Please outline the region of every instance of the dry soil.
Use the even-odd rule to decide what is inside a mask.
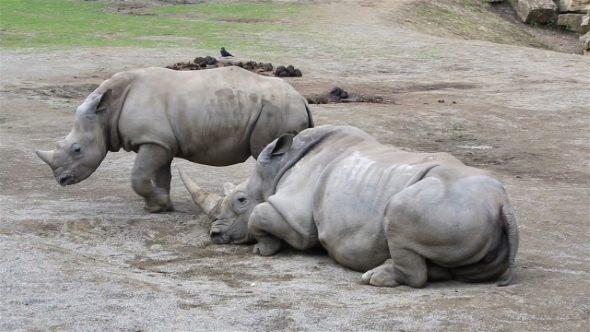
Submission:
[[[172,197],[176,211],[152,215],[143,210],[143,200],[132,191],[129,179],[134,153],[110,153],[92,177],[76,185],[63,188],[56,183],[48,167],[34,155],[34,149],[49,149],[72,129],[75,108],[95,85],[116,72],[134,68],[140,63],[146,66],[164,66],[213,51],[194,49],[141,50],[131,49],[86,49],[67,51],[1,50],[0,121],[0,331],[201,331],[349,330],[420,331],[587,331],[589,326],[590,263],[589,156],[590,148],[589,57],[485,42],[444,39],[378,23],[375,8],[336,3],[322,4],[323,17],[317,22],[332,39],[321,45],[310,45],[295,35],[292,42],[308,48],[308,57],[287,59],[303,71],[304,77],[286,79],[304,94],[329,91],[334,85],[360,93],[378,94],[395,103],[383,104],[362,103],[311,105],[317,124],[351,124],[366,130],[383,143],[420,151],[448,151],[471,165],[491,170],[503,181],[515,208],[521,235],[515,279],[511,286],[499,289],[495,284],[431,283],[425,289],[379,288],[360,284],[360,273],[341,268],[322,251],[298,251],[287,249],[272,257],[253,256],[251,245],[213,245],[208,238],[208,219],[191,201],[175,171],[182,166],[201,186],[219,192],[224,181],[240,182],[247,178],[254,167],[252,161],[219,169],[178,160],[173,163]],[[365,58],[348,66],[345,54],[329,52],[330,41],[367,52]],[[272,49],[240,55],[246,60],[273,61]]]

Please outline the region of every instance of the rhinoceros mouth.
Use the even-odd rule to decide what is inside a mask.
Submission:
[[[213,243],[218,244],[228,244],[232,242],[232,237],[218,229],[212,228],[210,232],[210,237]]]
[[[67,173],[63,173],[58,176],[56,176],[56,180],[61,186],[65,186],[76,183],[76,180],[73,174]]]
[[[222,231],[218,225],[215,224],[220,221],[217,219],[212,222],[212,226],[210,232],[210,237],[213,243],[218,244],[228,244],[232,242],[232,237],[228,234]]]
[[[213,243],[218,244],[227,244],[231,243],[231,237],[227,236],[226,234],[216,233],[212,233],[211,235],[211,239]]]

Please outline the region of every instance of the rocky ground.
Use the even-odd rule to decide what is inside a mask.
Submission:
[[[285,250],[272,257],[252,256],[252,245],[214,246],[207,236],[208,220],[191,201],[175,171],[182,166],[201,186],[220,193],[223,181],[242,182],[252,170],[252,162],[218,169],[178,160],[173,163],[172,197],[176,211],[152,215],[143,210],[143,200],[132,192],[129,179],[134,153],[110,153],[96,172],[84,182],[64,188],[57,185],[48,167],[34,155],[34,149],[49,149],[72,128],[74,110],[92,88],[117,71],[135,68],[138,62],[148,66],[163,66],[210,52],[192,49],[145,50],[125,49],[89,49],[65,51],[2,50],[0,94],[0,294],[0,331],[269,331],[274,330],[527,331],[587,331],[589,324],[590,175],[587,167],[590,150],[589,57],[479,41],[443,39],[384,24],[374,18],[383,13],[373,7],[325,3],[323,20],[317,22],[333,40],[368,56],[351,66],[346,54],[325,52],[328,45],[312,44],[294,36],[292,42],[308,46],[308,56],[288,60],[303,72],[303,77],[285,78],[303,94],[324,93],[336,86],[350,92],[381,97],[389,103],[344,103],[311,106],[317,124],[351,124],[366,130],[383,143],[418,151],[449,151],[469,165],[489,169],[502,180],[515,208],[521,235],[515,280],[510,287],[498,288],[495,284],[433,283],[422,289],[373,287],[360,284],[360,274],[335,264],[324,252]],[[270,49],[238,58],[275,63]]]

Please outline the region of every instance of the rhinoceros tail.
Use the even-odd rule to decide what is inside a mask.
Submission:
[[[507,277],[502,281],[496,284],[501,287],[509,285],[512,281],[515,268],[515,257],[518,250],[519,242],[519,238],[518,227],[517,222],[512,209],[509,204],[504,204],[501,210],[501,216],[503,220],[505,229],[507,230],[508,244],[509,268],[509,272]]]

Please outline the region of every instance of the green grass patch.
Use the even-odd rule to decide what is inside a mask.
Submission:
[[[292,24],[280,24],[281,20],[303,15],[310,9],[312,5],[282,4],[217,4],[175,5],[141,9],[141,15],[122,14],[113,9],[114,2],[73,0],[0,0],[0,48],[60,48],[89,47],[190,47],[205,49],[217,49],[224,45],[245,50],[257,48],[265,44],[264,34],[278,34],[297,31],[305,31],[306,27]]]
[[[309,5],[286,4],[260,3],[245,3],[215,4],[203,3],[201,4],[168,6],[151,8],[147,12],[158,14],[166,14],[170,16],[183,17],[196,15],[202,17],[212,20],[242,20],[277,21],[284,17],[298,15],[302,9],[309,8]]]

